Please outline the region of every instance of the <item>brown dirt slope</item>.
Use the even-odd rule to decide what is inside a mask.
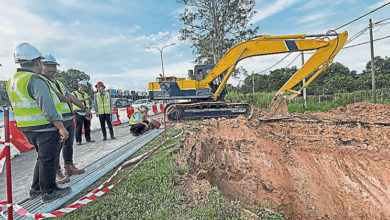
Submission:
[[[242,118],[232,119],[206,120],[188,136],[179,154],[179,162],[188,166],[191,174],[199,180],[208,180],[212,185],[216,185],[228,200],[239,200],[244,204],[262,207],[271,205],[275,210],[281,212],[288,219],[390,219],[390,105],[359,103],[324,113],[293,114],[289,120],[261,121],[254,117],[249,121]]]

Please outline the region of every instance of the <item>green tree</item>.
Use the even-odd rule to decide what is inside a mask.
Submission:
[[[343,92],[351,92],[355,90],[357,85],[355,79],[356,75],[356,71],[350,71],[349,68],[338,62],[336,62],[329,65],[312,83],[308,86],[307,91],[309,95],[318,95],[331,94]],[[307,78],[310,78],[313,73]]]
[[[390,74],[390,58],[388,57],[383,58],[379,56],[375,56],[377,57],[374,57],[374,66],[375,74]],[[366,69],[363,72],[364,74],[369,73],[367,74],[371,74],[371,61],[368,61],[366,65]]]
[[[7,81],[0,81],[0,105],[7,105],[11,104],[9,103],[9,99],[6,91],[6,85]]]
[[[250,28],[250,21],[255,13],[253,9],[256,0],[177,0],[177,2],[186,5],[187,7],[179,16],[180,21],[182,21],[185,27],[180,30],[180,39],[184,41],[190,41],[192,44],[193,52],[196,57],[195,62],[199,64],[204,64],[215,63],[222,57],[224,53],[234,45],[253,37],[257,34],[258,27]]]
[[[72,92],[78,89],[78,82],[84,80],[84,81],[88,81],[90,80],[90,76],[84,72],[76,69],[68,69],[70,70],[60,71],[56,74],[55,78],[63,83],[67,88],[70,92]],[[88,85],[87,93],[92,96],[93,92],[92,86],[89,82]]]

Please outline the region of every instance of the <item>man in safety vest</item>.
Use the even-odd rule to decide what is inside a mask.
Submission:
[[[53,78],[57,72],[57,66],[59,65],[54,57],[50,54],[43,56],[46,58],[42,61],[43,65],[43,69],[42,74],[45,78],[47,82],[55,92],[58,96],[62,96],[66,97],[65,101],[61,101],[63,122],[64,126],[69,133],[69,137],[64,143],[63,147],[58,149],[57,153],[56,164],[57,164],[56,181],[59,184],[63,184],[71,180],[66,176],[74,175],[78,175],[84,173],[84,169],[79,169],[74,165],[73,160],[73,154],[74,128],[73,116],[72,107],[71,103],[73,103],[82,109],[86,110],[88,117],[92,116],[91,112],[73,95],[69,92],[67,88],[59,81]],[[60,154],[62,148],[63,148],[64,170],[64,174],[62,173],[60,164],[59,160]]]
[[[17,124],[18,129],[24,133],[27,139],[35,148],[38,153],[37,161],[35,167],[33,179],[30,192],[30,197],[35,198],[42,195],[42,203],[50,202],[65,196],[71,192],[71,187],[62,188],[58,187],[55,180],[56,176],[56,159],[57,151],[61,146],[63,141],[68,139],[69,134],[62,122],[62,105],[56,94],[51,89],[41,74],[42,70],[42,66],[41,59],[43,58],[40,52],[34,47],[27,43],[23,43],[17,46],[15,54],[15,61],[20,64],[21,68],[18,68],[14,76],[10,78],[7,84],[7,91],[13,110]]]
[[[145,105],[140,105],[139,108],[134,111],[129,120],[130,130],[130,131],[133,135],[134,136],[138,136],[144,132],[145,130],[149,128],[149,124],[147,120],[148,110],[149,110],[147,106]]]
[[[76,120],[76,133],[75,138],[78,145],[82,145],[82,129],[84,125],[84,130],[85,138],[87,142],[95,142],[93,139],[92,141],[90,136],[91,132],[90,128],[91,124],[91,119],[87,117],[86,116],[86,111],[82,109],[75,105],[73,105],[73,109]],[[73,92],[73,94],[88,108],[86,109],[90,109],[93,98],[89,96],[86,92],[88,87],[88,85],[87,81],[80,81],[78,84],[78,90]]]
[[[100,123],[103,136],[103,141],[107,141],[107,136],[106,132],[105,123],[107,123],[108,128],[109,128],[111,139],[115,139],[114,134],[113,128],[111,122],[111,115],[113,108],[112,110],[111,96],[109,92],[105,90],[105,85],[100,80],[95,86],[97,90],[97,92],[94,97],[94,106],[96,114],[99,118]]]

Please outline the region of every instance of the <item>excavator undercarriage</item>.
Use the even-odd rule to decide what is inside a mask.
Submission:
[[[251,105],[244,103],[238,103],[216,102],[198,102],[196,103],[182,103],[174,104],[174,103],[167,105],[165,109],[168,119],[173,120],[192,120],[197,119],[218,118],[222,117],[229,118],[234,118],[240,115],[248,116],[251,115]]]

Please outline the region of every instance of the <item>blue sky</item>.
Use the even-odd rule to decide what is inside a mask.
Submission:
[[[193,68],[193,56],[189,43],[178,41],[178,34],[182,25],[178,19],[178,15],[185,7],[174,0],[69,0],[17,0],[1,0],[0,5],[0,65],[0,80],[7,80],[15,71],[17,66],[13,60],[14,49],[18,43],[28,42],[35,46],[43,53],[52,53],[61,65],[60,70],[72,68],[82,70],[91,76],[91,84],[101,80],[110,87],[119,89],[142,90],[147,89],[147,82],[152,81],[162,72],[159,51],[145,47],[160,47],[173,42],[177,45],[168,47],[164,51],[165,75],[185,76],[188,70]],[[325,33],[329,29],[335,28],[389,1],[376,0],[257,0],[255,8],[257,13],[253,20],[253,26],[260,26],[259,35],[264,34],[268,35],[309,34]],[[369,44],[363,46],[342,50],[335,60],[343,63],[351,69],[361,72],[370,58]],[[267,68],[279,60],[285,55],[273,55],[246,59],[238,64],[249,70],[258,72]],[[390,5],[344,28],[352,36],[367,26],[369,17],[375,22],[390,17]],[[390,56],[390,38],[375,42],[375,55]],[[390,35],[390,24],[376,27],[374,31],[374,38]],[[291,55],[274,68],[284,68],[291,62],[295,55]],[[367,32],[349,44],[359,43],[369,40]],[[301,61],[297,59],[292,65],[299,66]],[[229,83],[237,84],[238,80],[230,79]]]

